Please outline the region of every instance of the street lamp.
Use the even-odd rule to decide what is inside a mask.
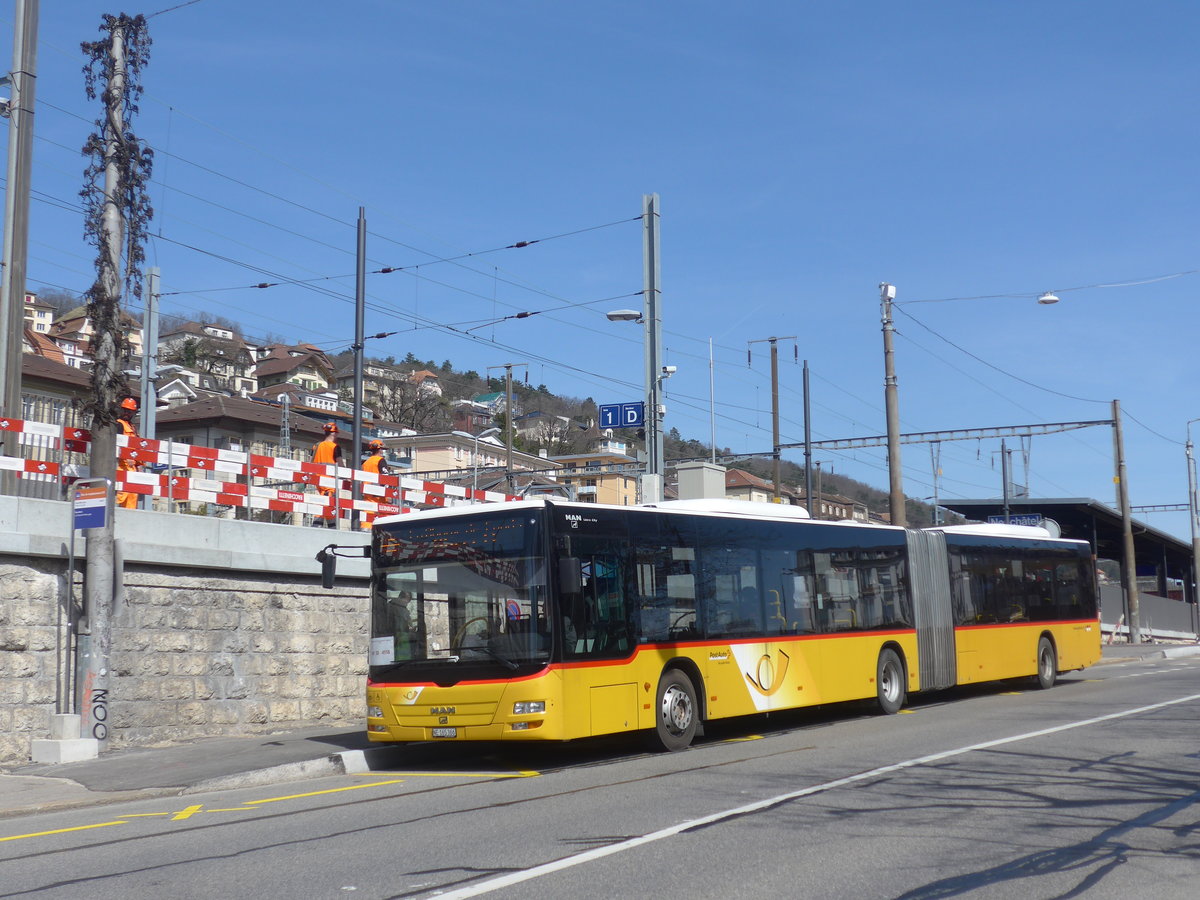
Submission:
[[[657,327],[647,327],[647,337],[644,347],[646,380],[645,423],[647,465],[643,483],[642,502],[656,502],[661,500],[663,495],[663,455],[662,418],[666,410],[661,402],[661,386],[663,381],[675,373],[676,366],[657,366],[658,351],[652,349],[660,346],[660,339]],[[605,313],[608,320],[616,322],[635,322],[649,326],[658,320],[647,318],[646,314],[630,309],[621,309]]]
[[[609,321],[632,321],[644,324],[645,402],[645,416],[647,467],[642,480],[642,503],[660,502],[663,497],[663,446],[662,421],[665,411],[660,399],[662,380],[675,372],[675,367],[661,365],[661,343],[659,238],[659,198],[657,194],[643,195],[643,308],[641,312],[629,309],[617,310],[606,314]]]
[[[472,460],[473,476],[473,481],[472,504],[477,502],[475,495],[478,490],[478,449],[480,439],[494,436],[500,433],[499,427],[491,427],[477,434],[456,430],[451,432],[452,435],[470,439],[474,441],[474,448]]]

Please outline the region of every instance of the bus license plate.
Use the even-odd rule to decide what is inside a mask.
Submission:
[[[457,727],[434,727],[432,730],[432,738],[457,738]]]

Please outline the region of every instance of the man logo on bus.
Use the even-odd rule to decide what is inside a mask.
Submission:
[[[790,660],[788,655],[781,650],[777,651],[779,659],[778,663],[774,662],[769,653],[761,655],[756,668],[756,676],[747,671],[745,675],[750,684],[764,696],[772,696],[780,689],[784,682]]]

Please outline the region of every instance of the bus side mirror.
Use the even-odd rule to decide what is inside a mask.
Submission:
[[[336,573],[336,557],[333,551],[334,544],[320,550],[316,555],[316,560],[320,562],[322,567],[322,587],[325,589],[333,589]]]
[[[560,557],[559,562],[559,590],[562,595],[577,595],[582,593],[582,564],[580,559],[576,557]]]

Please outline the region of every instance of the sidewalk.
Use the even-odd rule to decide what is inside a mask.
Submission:
[[[174,795],[366,771],[391,766],[401,745],[369,744],[363,725],[340,728],[308,728],[284,733],[212,738],[159,748],[113,751],[93,760],[56,765],[34,764],[0,769],[0,819],[37,812],[84,807],[132,799]],[[1156,658],[1200,656],[1200,644],[1141,644],[1116,643],[1103,645],[1100,665]]]
[[[31,813],[83,807],[125,800],[174,795],[366,771],[384,765],[397,747],[369,744],[363,725],[334,729],[317,727],[283,733],[209,738],[160,748],[120,750],[102,754],[98,759],[56,765],[33,764],[0,768],[0,819]]]

